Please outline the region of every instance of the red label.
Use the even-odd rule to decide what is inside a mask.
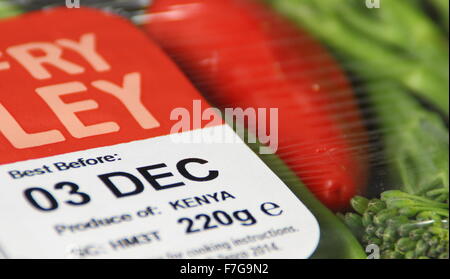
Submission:
[[[204,100],[201,96],[167,56],[138,29],[124,19],[103,12],[87,9],[67,9],[63,8],[29,14],[15,19],[0,22],[0,137],[0,164],[43,157],[121,143],[169,134],[174,123],[170,118],[171,111],[176,108],[192,109],[194,100]],[[209,106],[203,101],[204,109]]]

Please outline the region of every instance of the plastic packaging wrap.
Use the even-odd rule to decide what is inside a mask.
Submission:
[[[255,122],[243,116],[234,120],[258,137],[259,141],[269,146],[277,155],[259,153],[260,145],[246,140],[258,155],[297,196],[316,218],[321,232],[319,245],[312,258],[448,258],[448,150],[449,146],[448,125],[448,1],[379,1],[380,6],[370,6],[364,1],[317,1],[269,0],[265,1],[241,0],[212,0],[96,1],[82,0],[81,4],[121,15],[135,23],[168,54],[209,102],[223,111],[236,108],[267,111],[277,109],[276,131],[269,117]],[[62,1],[0,1],[0,16],[12,16],[18,11],[26,12],[60,6]],[[267,133],[276,132],[276,142]],[[446,13],[440,5],[447,6]]]

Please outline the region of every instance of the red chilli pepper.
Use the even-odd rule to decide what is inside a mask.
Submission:
[[[315,39],[283,19],[263,4],[249,0],[155,0],[150,8],[150,20],[145,29],[178,63],[213,104],[221,108],[236,107],[245,108],[279,108],[279,147],[277,153],[296,173],[316,196],[328,207],[337,211],[348,207],[349,201],[354,195],[364,190],[367,178],[368,165],[366,152],[367,136],[354,94],[346,77],[334,59]],[[255,133],[255,128],[249,127]]]

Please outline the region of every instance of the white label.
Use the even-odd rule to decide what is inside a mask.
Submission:
[[[174,143],[173,135],[155,138],[0,166],[0,254],[8,258],[307,258],[314,252],[318,244],[320,233],[318,223],[311,213],[273,172],[241,141],[230,143]],[[184,133],[193,137],[206,131],[214,133],[220,130],[226,134],[235,135],[229,127],[220,126]]]

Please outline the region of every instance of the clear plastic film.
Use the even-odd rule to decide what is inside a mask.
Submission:
[[[449,185],[448,86],[448,1],[357,1],[319,0],[315,1],[269,0],[265,1],[241,0],[196,0],[110,1],[82,0],[80,4],[113,12],[128,18],[149,34],[173,59],[212,105],[224,110],[228,108],[257,109],[277,109],[277,141],[274,150],[288,168],[260,157],[304,200],[311,199],[311,206],[322,227],[322,247],[318,257],[357,257],[358,252],[335,254],[332,241],[344,241],[350,250],[356,245],[351,241],[333,239],[331,235],[349,233],[339,225],[345,223],[371,258],[448,258],[448,189]],[[10,1],[0,1],[0,8],[25,12],[64,5],[63,1]],[[270,117],[259,124],[242,117],[236,120],[259,137],[261,142],[268,145],[267,134],[271,127]],[[298,177],[321,203],[336,213],[336,217],[297,187]]]

